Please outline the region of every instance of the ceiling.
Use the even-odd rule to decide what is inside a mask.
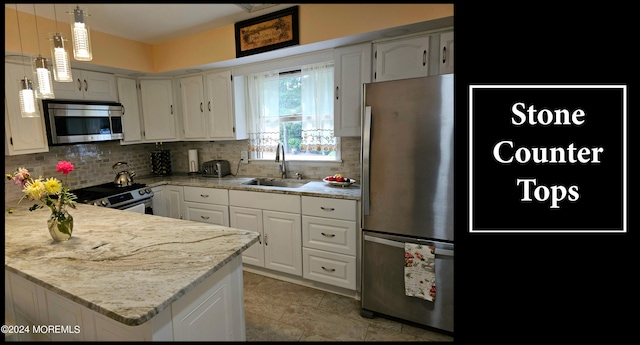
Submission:
[[[40,16],[66,23],[70,22],[68,12],[75,6],[85,7],[88,13],[87,24],[91,29],[126,39],[149,44],[156,44],[184,36],[232,24],[236,22],[257,17],[297,5],[295,4],[225,4],[221,3],[199,4],[62,4],[55,3],[55,13],[53,4],[22,4],[17,4],[17,9],[22,12],[33,14],[35,5],[35,15]],[[7,8],[16,9],[16,4],[5,4]]]

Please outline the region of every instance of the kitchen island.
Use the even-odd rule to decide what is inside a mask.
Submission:
[[[241,253],[258,240],[258,233],[203,223],[187,221],[79,204],[76,209],[69,210],[74,218],[73,238],[65,242],[53,242],[47,230],[48,208],[28,212],[29,202],[24,201],[11,213],[5,213],[5,313],[11,317],[19,330],[31,332],[15,335],[18,340],[72,340],[85,341],[122,340],[145,341],[202,340],[245,340],[245,334]]]

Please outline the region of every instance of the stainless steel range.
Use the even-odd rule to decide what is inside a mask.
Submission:
[[[132,185],[119,187],[114,182],[77,189],[72,191],[78,198],[77,203],[89,204],[97,206],[137,212],[149,214],[153,214],[151,201],[153,196],[151,188],[141,183],[133,183]]]

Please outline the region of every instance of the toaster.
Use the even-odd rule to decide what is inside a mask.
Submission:
[[[223,177],[231,173],[230,167],[230,163],[225,160],[213,160],[202,163],[202,171],[203,177]]]

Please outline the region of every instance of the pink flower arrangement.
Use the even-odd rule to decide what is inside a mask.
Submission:
[[[17,185],[23,188],[24,195],[19,201],[26,199],[39,201],[50,208],[52,213],[56,217],[64,217],[64,207],[68,206],[75,209],[77,197],[66,187],[64,187],[61,181],[54,177],[46,179],[42,177],[34,178],[26,168],[20,166],[14,173],[6,174],[7,179],[11,180]],[[56,172],[62,172],[66,177],[74,168],[73,163],[66,161],[59,161],[56,166]],[[35,204],[28,209],[31,211],[45,207],[43,205]],[[51,198],[54,194],[57,198]]]

